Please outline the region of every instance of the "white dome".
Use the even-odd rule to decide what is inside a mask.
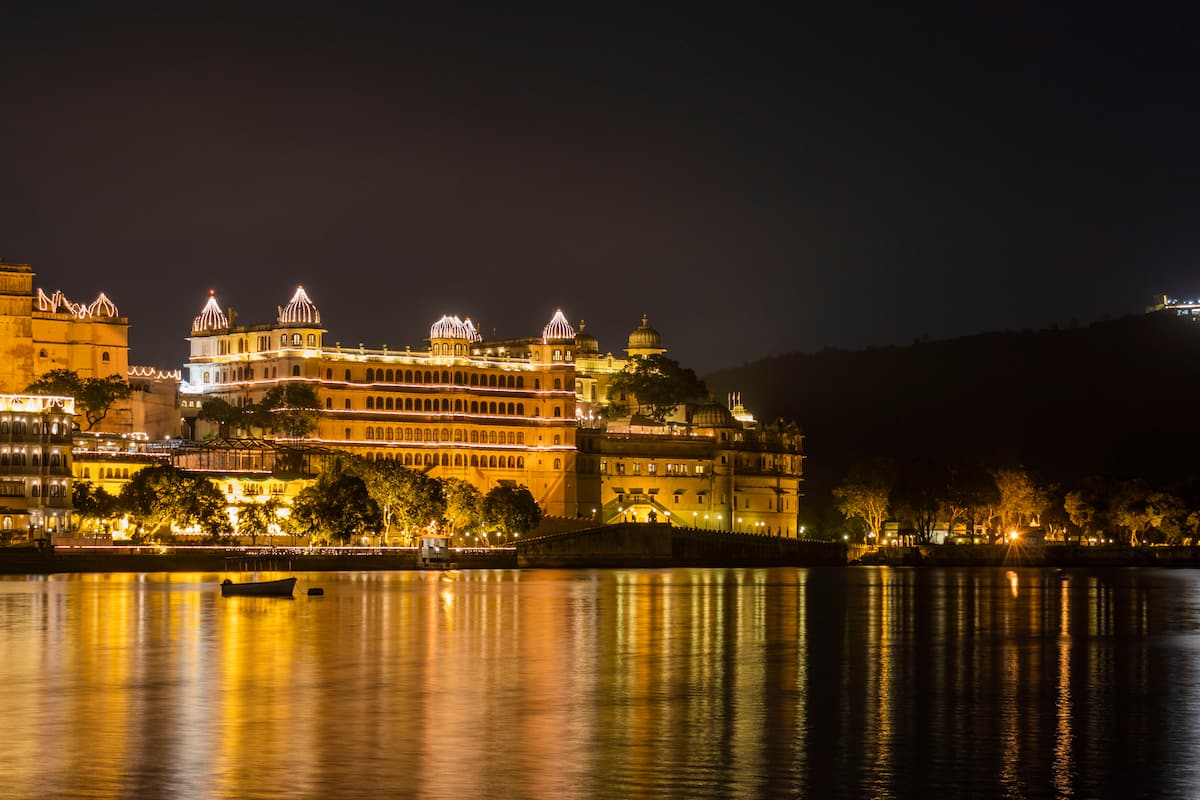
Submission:
[[[544,328],[542,336],[543,342],[547,342],[551,340],[574,340],[575,336],[575,331],[565,317],[561,310],[556,310],[555,314]]]
[[[309,298],[302,286],[299,286],[287,306],[279,309],[278,322],[284,324],[319,325],[320,321],[319,311]]]
[[[213,293],[200,313],[194,320],[192,328],[193,332],[202,332],[226,329],[229,325],[227,318],[218,305]]]
[[[101,292],[93,302],[87,306],[87,314],[93,317],[105,317],[114,318],[119,316],[117,307]]]
[[[456,316],[444,315],[431,326],[429,339],[460,339],[470,341],[475,341],[478,335],[474,330],[474,326],[469,324],[469,320],[465,322]]]

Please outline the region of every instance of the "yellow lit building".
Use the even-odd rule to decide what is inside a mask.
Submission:
[[[301,287],[271,323],[238,325],[212,295],[191,324],[189,363],[185,364],[182,405],[188,432],[198,440],[215,435],[216,426],[197,418],[204,399],[220,398],[235,406],[258,402],[271,387],[297,381],[315,389],[322,412],[310,443],[375,459],[391,459],[438,477],[459,477],[485,492],[499,484],[527,485],[546,515],[610,522],[633,518],[682,525],[737,530],[795,536],[802,469],[802,435],[793,424],[760,425],[738,404],[731,409],[714,402],[681,405],[674,417],[661,425],[636,418],[604,420],[608,383],[634,356],[664,353],[660,335],[645,320],[629,337],[624,358],[604,355],[581,323],[579,335],[558,310],[537,337],[484,341],[471,320],[445,315],[432,324],[427,345],[422,350],[328,346],[319,310]]]
[[[29,265],[0,263],[0,392],[20,393],[46,372],[58,369],[74,370],[81,378],[106,378],[114,374],[131,381],[135,390],[130,399],[117,402],[95,431],[121,433],[142,432],[154,438],[179,435],[179,373],[162,372],[148,367],[129,367],[128,321],[103,292],[88,304],[73,302],[59,290],[50,294],[32,285],[35,274]]]
[[[37,540],[68,529],[71,509],[71,449],[74,402],[73,398],[42,395],[0,395],[0,527],[6,540],[15,535]]]

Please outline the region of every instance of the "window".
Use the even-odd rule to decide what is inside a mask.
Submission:
[[[652,462],[647,464],[647,473],[652,475],[657,474],[657,464]]]
[[[301,346],[301,334],[297,333],[292,334],[291,342],[293,346]]]
[[[346,409],[350,409],[351,407],[351,401],[348,397],[344,401],[344,408]]]
[[[560,378],[554,378],[554,390],[558,390],[562,388],[562,382]]]
[[[293,365],[292,370],[292,375],[296,377],[300,375],[300,365]]]
[[[700,475],[704,474],[705,470],[703,465],[697,464],[694,471],[696,475]]]
[[[555,405],[554,410],[554,417],[558,418],[561,417],[561,408]]]
[[[307,336],[307,346],[311,348],[315,346],[315,335],[310,332]]]
[[[555,458],[553,462],[553,468],[557,470],[557,469],[561,469],[561,458]]]
[[[110,354],[107,352],[103,352],[101,358],[102,362],[108,363],[110,360]]]
[[[616,475],[625,475],[625,465],[623,461],[618,461],[616,464]]]
[[[555,434],[553,438],[553,444],[557,446],[557,445],[561,445],[562,441],[561,440],[561,434]]]
[[[600,461],[600,472],[604,473],[608,473],[608,459],[602,458]]]
[[[636,474],[640,474],[640,462],[632,462],[632,473],[636,475]]]

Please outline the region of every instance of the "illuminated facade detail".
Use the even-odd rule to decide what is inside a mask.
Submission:
[[[229,327],[229,320],[217,303],[214,292],[210,294],[210,298],[193,322],[192,329],[196,333],[223,330]]]
[[[1156,297],[1156,302],[1146,309],[1148,313],[1166,311],[1195,320],[1200,320],[1200,299],[1179,300],[1164,294]]]
[[[73,398],[41,395],[0,395],[0,528],[10,536],[15,533],[33,539],[48,538],[69,530],[71,503],[72,424],[75,408]]]
[[[98,317],[115,318],[119,316],[117,307],[111,302],[103,292],[98,295],[97,299],[87,306],[87,316]]]
[[[283,324],[320,325],[320,316],[319,311],[309,298],[303,287],[298,286],[292,298],[286,306],[278,309],[278,323]]]
[[[569,323],[561,310],[556,310],[554,315],[547,325],[543,328],[542,339],[544,343],[548,343],[554,340],[574,340],[576,335],[574,330]]]

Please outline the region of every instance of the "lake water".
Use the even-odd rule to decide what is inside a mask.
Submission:
[[[0,798],[477,798],[1036,797],[1200,797],[1200,572],[1161,570],[1080,571],[1063,581],[1053,570],[831,568],[304,573],[294,600],[220,597],[217,574],[114,574],[0,578]]]

